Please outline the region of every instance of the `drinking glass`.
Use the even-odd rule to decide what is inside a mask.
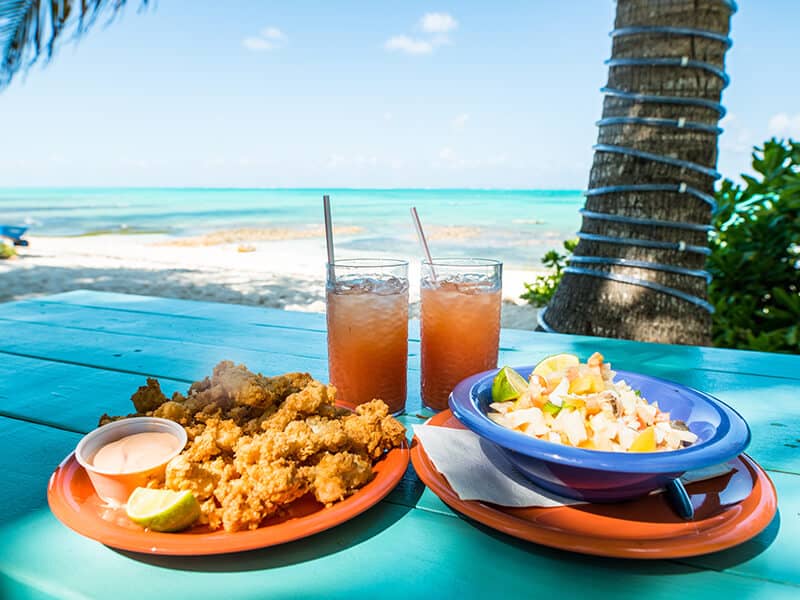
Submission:
[[[471,375],[497,366],[499,343],[502,280],[502,263],[496,260],[473,258],[435,258],[431,261],[423,261],[421,272],[421,394],[424,405],[434,410],[447,409],[449,394],[458,382]]]
[[[400,414],[405,408],[407,385],[408,329],[408,263],[402,260],[361,258],[338,260],[327,266],[326,300],[327,304],[328,358],[330,381],[337,388],[338,396],[345,404],[356,405],[380,398],[387,404],[392,414]]]

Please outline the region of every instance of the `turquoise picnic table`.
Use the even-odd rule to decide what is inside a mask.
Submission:
[[[235,554],[185,557],[155,556],[118,551],[71,531],[51,514],[45,497],[49,476],[84,434],[96,426],[99,413],[128,413],[130,393],[148,377],[158,377],[168,394],[205,375],[222,359],[234,360],[269,375],[301,370],[327,381],[325,315],[141,296],[79,291],[0,305],[0,507],[0,598],[133,598],[319,598],[512,597],[654,599],[663,598],[800,598],[800,356],[652,344],[514,330],[502,330],[500,363],[529,364],[550,353],[573,352],[585,356],[599,349],[615,366],[673,380],[711,393],[736,408],[749,421],[753,436],[748,453],[766,469],[778,492],[778,512],[770,525],[754,539],[728,550],[695,558],[645,561],[593,557],[553,549],[504,535],[454,512],[425,487],[410,467],[394,492],[366,512],[334,528],[292,543]],[[412,323],[409,347],[409,394],[406,414],[400,418],[409,429],[430,415],[420,405],[418,327]]]

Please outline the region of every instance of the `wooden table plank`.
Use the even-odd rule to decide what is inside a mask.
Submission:
[[[11,355],[6,355],[0,365],[0,414],[84,432],[94,427],[100,413],[127,414],[133,410],[129,398],[138,386],[145,384],[145,376]],[[800,474],[800,413],[796,410],[797,387],[792,380],[646,365],[642,370],[646,373],[665,378],[706,391],[735,407],[749,423],[753,434],[748,452],[766,468]],[[209,373],[216,359],[204,364],[191,355],[192,364],[183,371],[196,374],[179,379],[159,377],[166,395],[176,391],[185,392],[191,379],[201,377]],[[182,349],[167,345],[154,348],[146,346],[142,349],[154,369],[179,366],[176,356]],[[418,372],[409,372],[409,414],[431,415],[430,411],[420,411]],[[113,358],[113,363],[126,370],[135,369],[126,359],[138,360],[138,354],[126,353],[123,357]],[[247,361],[249,365],[264,365],[268,360],[259,353],[255,361]],[[86,347],[79,349],[84,359],[94,349]],[[295,362],[290,365],[296,369],[308,366],[307,362]],[[65,349],[64,356],[72,352]]]
[[[327,360],[327,345],[326,332],[314,329],[314,319],[303,313],[294,316],[294,326],[286,327],[275,313],[269,313],[271,319],[265,320],[263,314],[257,324],[243,320],[221,320],[176,314],[172,315],[122,310],[113,310],[40,301],[25,301],[6,305],[0,317],[0,332],[4,323],[23,323],[37,331],[42,330],[36,326],[50,326],[60,329],[51,333],[56,336],[91,334],[105,332],[142,338],[141,344],[146,344],[148,339],[165,340],[239,349],[278,353],[303,358],[309,357]],[[409,368],[419,370],[419,340],[412,338],[409,343]],[[513,355],[516,348],[511,345],[502,351]],[[298,327],[301,321],[309,325],[304,328]]]
[[[40,591],[68,590],[75,595],[94,598],[113,592],[115,598],[160,597],[167,590],[180,590],[181,597],[202,599],[224,597],[247,598],[281,597],[304,598],[342,598],[365,597],[398,598],[437,596],[468,598],[496,598],[500,589],[505,597],[533,597],[552,594],[554,589],[564,598],[609,597],[624,599],[674,599],[678,588],[682,598],[742,597],[796,598],[798,587],[751,578],[705,570],[666,561],[646,562],[591,558],[519,542],[467,521],[381,503],[345,524],[302,541],[251,552],[212,557],[153,557],[113,551],[78,535],[58,524],[45,509],[0,527],[0,534],[7,543],[0,546],[0,568],[9,578],[36,586]]]
[[[112,310],[131,311],[156,314],[193,316],[226,321],[258,323],[269,323],[280,320],[288,327],[310,328],[322,332],[326,331],[325,314],[283,310],[272,308],[193,300],[189,300],[108,292],[97,292],[89,290],[76,290],[32,300],[30,302],[48,302]]]
[[[166,315],[110,310],[64,305],[56,303],[28,303],[5,305],[0,320],[0,325],[10,323],[19,324],[23,323],[37,331],[46,331],[43,326],[53,327],[52,335],[80,335],[86,332],[92,333],[101,332],[120,334],[141,339],[143,344],[150,339],[186,342],[200,345],[221,346],[240,349],[279,353],[301,357],[327,358],[325,332],[264,324],[234,323],[182,315]]]
[[[108,335],[93,332],[71,333],[68,346],[54,347],[48,330],[31,333],[36,324],[14,327],[18,340],[24,340],[23,352],[59,360],[72,360],[76,358],[102,368],[165,377],[158,371],[168,364],[171,377],[187,381],[204,376],[221,357],[231,358],[272,373],[298,368],[298,360],[273,366],[274,355],[254,352],[243,355],[240,351],[211,347],[212,357],[202,360],[203,351],[209,352],[209,346],[200,350],[195,345],[165,343],[157,339],[143,342],[130,336],[107,336],[98,341],[96,337]],[[782,469],[797,473],[799,460],[794,450],[799,441],[792,433],[797,430],[797,417],[793,418],[794,390],[791,380],[770,379],[660,365],[668,362],[662,357],[639,367],[642,372],[663,376],[707,391],[739,407],[756,429],[751,452],[769,468]],[[76,423],[53,420],[44,415],[58,414],[39,396],[11,406],[7,400],[0,404],[0,410],[12,416],[31,417],[36,420],[76,429]],[[411,371],[409,385],[409,411],[419,411],[418,373]],[[136,386],[114,388],[115,403],[112,411],[128,410],[127,398]],[[312,374],[319,378],[326,379],[325,365],[317,361]],[[0,390],[0,396],[14,394],[12,378]],[[570,347],[550,346],[547,351],[576,350],[574,343]],[[770,397],[770,402],[753,403],[750,397]],[[5,342],[18,351],[22,342],[15,346],[13,337]],[[95,416],[83,415],[84,423],[93,423]],[[552,341],[561,341],[565,336],[548,336]],[[85,402],[68,402],[69,405],[85,406]],[[302,358],[304,367],[312,363],[310,359]],[[53,396],[51,404],[58,403],[58,396]],[[302,339],[306,332],[294,332]],[[317,349],[322,341],[316,338]],[[59,375],[64,381],[68,381],[67,376]],[[316,346],[312,339],[309,349]],[[38,414],[32,417],[28,409]],[[90,323],[91,315],[84,315]],[[61,388],[70,384],[61,382]],[[763,432],[757,429],[764,424]],[[113,340],[118,346],[110,346]]]
[[[283,327],[305,329],[326,333],[325,315],[321,313],[286,311],[277,309],[199,301],[82,290],[77,290],[36,299],[6,304],[6,306],[40,305],[44,307],[50,304],[60,304],[88,308],[96,308],[106,311],[126,311],[144,315],[151,314],[172,316],[177,315],[208,319],[236,324],[246,323],[258,325],[274,325],[279,321]],[[531,331],[504,329],[501,333],[501,345],[514,349],[518,343],[528,348]],[[409,324],[409,335],[411,340],[419,342],[419,321],[413,318]],[[621,344],[631,344],[622,340]]]
[[[104,412],[114,415],[122,415],[134,412],[130,397],[138,387],[145,384],[144,376],[6,354],[0,361],[0,415],[31,421],[63,429],[85,433],[97,426],[99,416]],[[170,397],[174,391],[186,392],[190,383],[161,377],[159,382],[165,394]]]
[[[0,432],[10,451],[3,454],[3,461],[0,465],[8,476],[5,481],[9,490],[23,490],[21,499],[16,493],[12,511],[4,513],[0,518],[0,523],[11,521],[33,508],[43,507],[46,481],[58,462],[70,452],[79,439],[78,435],[8,419],[0,419]],[[800,477],[771,473],[778,487],[782,517],[780,528],[781,535],[775,541],[777,526],[772,527],[747,544],[717,555],[686,560],[685,562],[698,567],[707,566],[762,578],[771,578],[800,584],[800,577],[794,568],[792,549],[800,531]],[[429,490],[423,488],[413,472],[409,471],[401,484],[388,498],[391,503],[409,507],[414,506],[425,511],[451,518],[458,518]],[[410,417],[404,417],[405,425],[412,425]]]
[[[0,353],[0,415],[33,421],[75,431],[87,431],[96,426],[98,417],[104,412],[111,414],[127,414],[135,411],[129,399],[140,385],[144,385],[148,376],[157,377],[165,394],[170,397],[174,391],[186,392],[191,382],[211,374],[211,365],[216,364],[216,359],[206,362],[200,359],[188,366],[184,364],[184,378],[164,377],[161,373],[133,372],[128,370],[116,371],[70,363],[55,362],[42,358],[34,358]],[[408,379],[408,400],[406,407],[409,414],[431,416],[432,411],[422,411],[419,393],[419,372],[410,372]],[[276,375],[286,371],[268,370],[269,360],[259,356],[259,360],[243,361],[250,366],[257,365],[267,374]],[[300,363],[294,362],[294,370],[308,370],[321,381],[328,381],[324,370],[321,375],[306,362]],[[177,363],[173,353],[149,357],[149,364]],[[219,355],[241,361],[242,357],[235,353]]]
[[[282,353],[243,349],[225,346],[222,340],[218,345],[199,344],[189,341],[168,340],[102,332],[72,330],[31,323],[22,324],[6,321],[0,323],[0,352],[76,364],[99,367],[110,370],[178,379],[190,381],[208,374],[220,360],[232,360],[245,363],[253,369],[267,373],[281,373],[298,370],[298,365],[303,364],[315,377],[327,379],[327,360],[308,356],[293,356]]]
[[[12,574],[21,581],[39,581],[45,592],[57,584],[60,576],[45,568],[50,585],[35,574],[38,559],[61,564],[77,548],[77,558],[95,556],[98,568],[112,569],[118,553],[81,538],[60,525],[50,516],[45,504],[46,483],[55,466],[73,449],[80,437],[74,434],[19,421],[0,418],[0,435],[9,442],[8,451],[0,455],[0,466],[7,475],[3,481],[3,496],[15,498],[14,510],[0,513],[0,536],[7,542],[0,551],[0,571]],[[414,515],[428,514],[436,518],[455,521],[458,525],[424,526],[427,533],[421,552],[428,553],[428,536],[457,535],[465,547],[459,552],[450,547],[441,549],[446,555],[503,556],[495,545],[505,543],[526,557],[528,562],[558,560],[564,577],[577,563],[587,565],[592,559],[549,549],[517,540],[491,530],[455,514],[427,489],[422,490],[415,476],[409,475],[384,504],[396,507],[379,510],[375,519],[368,519],[365,532],[360,526],[322,542],[322,548],[334,546],[337,552],[382,530],[378,523],[384,520],[406,519],[412,506]],[[744,576],[800,585],[800,574],[795,567],[793,549],[800,530],[800,476],[773,473],[781,502],[781,520],[749,543],[725,552],[680,561],[692,567],[706,567]],[[216,557],[203,559],[150,559],[144,561],[179,570],[192,562],[197,569],[214,571],[225,565],[230,566],[226,559]],[[285,552],[260,551],[285,557],[292,556],[300,562],[324,554],[315,536],[306,542],[294,544]],[[672,572],[677,568],[664,561],[645,563],[657,573]],[[614,565],[622,572],[642,563],[601,559],[601,564]],[[248,554],[235,554],[236,562],[252,562],[255,568],[268,568]],[[25,557],[25,548],[45,554],[31,563],[32,556]],[[28,535],[38,530],[42,534],[40,540],[28,539]],[[133,569],[139,569],[138,556],[131,555]],[[76,589],[91,595],[93,590],[79,585]],[[425,557],[425,562],[435,563],[435,553]],[[43,538],[53,540],[49,545],[40,543]],[[399,540],[390,542],[394,546],[404,544]]]
[[[0,570],[0,598],[11,600],[15,599],[26,600],[57,600],[57,596],[53,594],[48,594],[27,584],[27,582],[15,580]],[[58,592],[65,593],[67,592],[61,588],[54,590],[54,593]],[[32,585],[37,585],[34,581]],[[76,597],[72,596],[73,600]]]
[[[98,418],[104,411],[110,414],[127,414],[135,410],[129,398],[139,385],[145,385],[145,379],[141,376],[89,367],[9,355],[0,362],[0,415],[33,422],[85,434],[96,426]],[[175,391],[186,392],[190,382],[163,378],[160,382],[162,390],[168,397]],[[411,431],[411,424],[420,423],[424,420],[411,414],[398,417],[400,421]]]
[[[784,582],[800,587],[800,571],[797,565],[798,540],[800,540],[800,476],[791,474],[768,472],[777,490],[779,511],[770,526],[749,542],[723,552],[687,559],[685,562],[696,566],[779,582]]]
[[[800,355],[770,353],[720,348],[658,344],[594,337],[526,332],[530,344],[548,340],[548,344],[558,344],[583,357],[587,357],[601,345],[601,351],[605,354],[607,348],[615,352],[606,356],[619,368],[634,371],[639,371],[635,364],[642,362],[653,365],[676,369],[684,369],[688,368],[776,377],[798,380],[800,376]],[[624,356],[626,350],[630,355]]]
[[[409,470],[395,492],[365,515],[326,533],[277,548],[222,557],[156,559],[118,553],[76,535],[56,522],[44,505],[44,487],[56,463],[74,447],[79,435],[0,416],[0,438],[11,450],[0,463],[9,474],[2,489],[5,497],[22,497],[15,510],[0,516],[0,597],[98,597],[108,590],[111,576],[89,577],[74,564],[91,565],[96,572],[124,574],[126,584],[118,596],[139,598],[176,588],[196,598],[219,597],[221,590],[239,597],[261,597],[272,594],[300,597],[371,595],[406,597],[438,590],[466,597],[495,597],[498,588],[511,595],[565,594],[569,597],[610,596],[625,598],[689,596],[797,597],[800,575],[793,558],[800,533],[800,490],[798,436],[800,425],[796,404],[800,357],[660,345],[504,330],[502,362],[528,364],[547,354],[569,351],[586,356],[599,347],[618,367],[660,376],[708,391],[736,407],[751,424],[754,436],[749,452],[768,469],[778,489],[780,518],[752,542],[722,553],[680,561],[641,562],[597,559],[551,550],[509,538],[453,513]],[[309,365],[326,377],[323,316],[255,308],[76,291],[45,300],[5,305],[0,330],[0,413],[83,432],[94,426],[100,397],[127,412],[127,399],[146,373],[171,377],[164,387],[183,389],[188,381],[206,374],[217,360],[228,357],[266,372],[259,364],[292,366],[272,373],[298,369],[298,364]],[[269,328],[302,340],[290,350],[313,348],[310,354],[285,355],[276,348],[261,350],[253,333]],[[419,412],[418,373],[415,366],[409,388],[412,413]],[[185,323],[191,321],[219,335],[187,335]],[[351,573],[357,564],[360,577],[342,582],[341,573]],[[401,419],[407,427],[422,420],[409,414]],[[164,335],[141,334],[154,326]],[[491,568],[491,560],[502,562],[502,568]]]
[[[750,427],[752,436],[747,452],[765,468],[792,473],[800,473],[800,412],[798,408],[798,384],[790,379],[739,374],[688,368],[667,367],[649,363],[643,371],[651,375],[668,379],[707,392],[731,406],[744,417]]]
[[[0,496],[3,500],[0,512],[0,525],[12,522],[36,510],[47,509],[47,483],[51,474],[62,460],[73,450],[81,436],[71,432],[61,431],[36,424],[0,417],[0,440],[2,440],[2,450],[0,454],[0,471],[3,475],[0,485]]]
[[[611,357],[619,362],[625,358],[625,350],[648,362],[656,356],[661,357],[659,364],[678,368],[702,365],[703,369],[800,379],[800,356],[792,355],[705,347],[644,343],[593,337],[543,333],[506,329],[502,333],[507,348],[535,352],[540,348],[545,352],[551,347],[569,348],[583,356],[591,355],[599,339],[615,354]],[[288,326],[313,329],[325,332],[325,315],[228,304],[78,290],[29,302],[50,302],[108,309],[113,308],[163,314],[180,314],[226,321],[246,321],[252,323],[274,323],[276,319]],[[413,339],[418,339],[418,324],[410,327]],[[625,366],[630,370],[637,370],[633,367]]]
[[[0,521],[12,520],[20,513],[28,512],[27,507],[43,506],[46,481],[56,464],[74,448],[79,436],[9,419],[0,419],[0,434],[10,450],[2,454],[3,461],[0,465],[9,476],[7,482],[14,482],[10,489],[23,491],[23,498],[16,497],[11,510],[4,513]],[[775,577],[774,572],[781,573],[780,580],[800,583],[794,565],[792,549],[800,534],[800,478],[779,473],[770,473],[778,487],[782,517],[780,537],[773,542],[775,526],[763,533],[750,543],[717,555],[686,560],[687,564],[730,570],[759,577]],[[423,489],[413,472],[409,471],[401,484],[388,499],[393,503],[416,507],[430,512],[453,517],[453,513],[428,489]],[[417,420],[404,416],[404,423],[408,426]]]
[[[318,329],[315,318],[310,313],[288,313],[284,311],[270,311],[253,315],[251,311],[245,311],[237,319],[231,318],[234,312],[228,307],[227,318],[197,317],[183,313],[167,314],[59,303],[47,300],[29,300],[5,305],[0,321],[22,322],[43,325],[59,326],[69,330],[96,331],[124,334],[137,337],[185,341],[199,344],[220,345],[235,348],[278,352],[304,357],[327,358],[326,332]],[[500,363],[519,364],[533,363],[550,354],[570,350],[564,342],[579,343],[580,339],[504,329],[501,333]],[[620,340],[603,340],[605,352],[610,360],[634,360],[637,365],[661,356],[664,349]],[[409,369],[419,369],[419,322],[413,319],[409,325]],[[597,338],[588,338],[593,346],[589,349],[578,348],[579,352],[589,355],[597,344]],[[290,314],[290,327],[281,318],[285,314]],[[193,302],[176,300],[180,308]],[[295,334],[290,330],[301,330]]]

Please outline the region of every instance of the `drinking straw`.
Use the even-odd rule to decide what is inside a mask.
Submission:
[[[330,203],[330,199],[328,195],[323,195],[324,220],[326,237],[327,255],[330,272],[332,279],[334,273],[333,269],[334,259],[334,255],[332,225]]]
[[[427,242],[416,207],[411,207],[412,219],[414,223],[419,241],[422,248],[423,252],[426,257],[431,269],[431,274],[434,284],[436,284],[437,280],[430,251]]]

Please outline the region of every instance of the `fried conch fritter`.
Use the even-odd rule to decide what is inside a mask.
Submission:
[[[151,378],[133,394],[132,401],[137,412],[129,416],[156,416],[179,422],[187,430],[189,441],[183,452],[168,463],[165,481],[153,481],[150,486],[178,491],[191,490],[201,504],[202,514],[199,522],[214,530],[223,527],[226,531],[254,529],[294,500],[310,493],[321,503],[329,505],[343,499],[371,480],[374,464],[387,450],[401,445],[405,439],[405,428],[389,414],[385,403],[378,399],[357,407],[354,413],[335,407],[335,388],[315,380],[307,373],[292,373],[271,377],[251,373],[245,366],[223,361],[214,368],[211,376],[191,385],[186,396],[176,392],[169,400],[162,392],[157,380]],[[101,425],[121,417],[102,416]]]

